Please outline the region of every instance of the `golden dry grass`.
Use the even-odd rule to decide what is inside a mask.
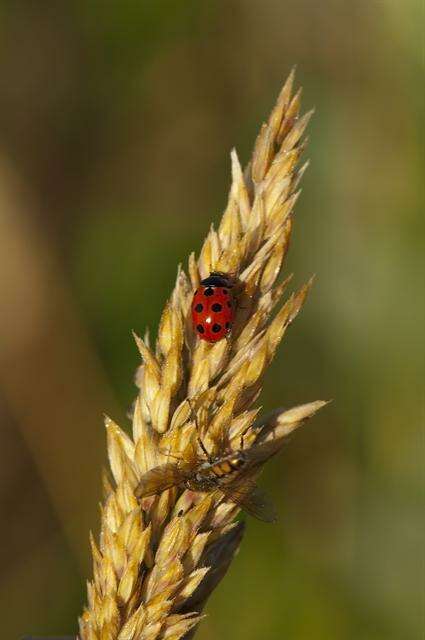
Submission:
[[[300,91],[292,95],[294,74],[290,73],[267,122],[261,127],[248,168],[243,173],[235,151],[232,152],[232,183],[228,203],[217,231],[211,227],[197,259],[191,254],[186,272],[179,267],[175,286],[163,312],[155,346],[135,336],[143,360],[137,374],[139,393],[135,404],[132,439],[111,420],[106,420],[108,450],[113,482],[105,478],[105,500],[102,508],[99,546],[92,537],[93,579],[88,584],[88,604],[80,620],[81,640],[176,640],[191,635],[199,621],[205,601],[224,575],[242,538],[243,524],[234,520],[240,509],[218,491],[202,494],[175,487],[139,502],[133,493],[144,473],[167,460],[169,455],[181,455],[196,442],[197,428],[188,398],[193,406],[204,443],[212,455],[219,455],[224,439],[237,451],[243,431],[246,448],[273,438],[281,445],[288,434],[325,404],[321,401],[275,412],[268,418],[258,421],[255,403],[260,393],[263,377],[286,331],[304,303],[311,281],[278,306],[291,277],[278,282],[291,234],[293,208],[298,197],[298,185],[306,165],[297,166],[305,145],[302,137],[312,112],[300,117]],[[194,290],[212,270],[235,274],[242,286],[234,327],[230,338],[212,344],[196,339],[191,322],[190,306]]]

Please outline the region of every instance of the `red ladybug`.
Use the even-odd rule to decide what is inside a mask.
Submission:
[[[230,333],[235,314],[235,303],[232,292],[232,283],[230,279],[223,274],[212,272],[209,277],[201,281],[199,288],[195,292],[192,303],[192,315],[193,325],[198,337],[211,343],[217,342]]]

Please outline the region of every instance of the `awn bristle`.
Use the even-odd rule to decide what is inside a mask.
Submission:
[[[219,491],[203,494],[174,487],[139,502],[133,493],[143,473],[169,459],[168,455],[183,456],[186,448],[192,445],[197,429],[188,399],[194,408],[204,443],[214,456],[225,438],[236,451],[240,448],[240,438],[243,431],[245,448],[272,438],[282,440],[326,403],[319,401],[276,412],[268,419],[257,421],[258,408],[252,408],[260,393],[263,377],[285,333],[304,303],[312,281],[290,296],[273,315],[291,278],[277,282],[290,241],[293,208],[299,195],[298,185],[307,165],[297,166],[305,144],[302,137],[312,113],[299,117],[300,91],[292,95],[293,71],[285,83],[267,123],[263,124],[256,141],[251,161],[243,173],[235,150],[231,152],[232,182],[227,206],[217,230],[212,226],[203,244],[198,260],[190,254],[187,272],[179,267],[175,286],[162,314],[155,348],[150,347],[148,338],[135,338],[143,361],[137,373],[138,396],[135,405],[131,438],[110,419],[106,419],[107,441],[113,484],[105,477],[105,500],[102,508],[99,546],[91,536],[94,579],[88,583],[88,604],[80,620],[80,640],[176,640],[190,637],[201,618],[200,613],[207,599],[226,572],[243,536],[243,523],[234,521],[240,509],[233,503],[225,502]],[[230,338],[211,344],[196,338],[191,321],[191,299],[201,280],[214,271],[236,274],[244,287]]]

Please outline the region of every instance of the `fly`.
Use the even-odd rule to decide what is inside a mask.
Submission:
[[[257,485],[253,477],[263,462],[275,454],[280,447],[281,441],[271,441],[252,446],[247,450],[242,449],[214,458],[209,455],[203,443],[199,438],[199,443],[206,457],[188,462],[184,460],[166,463],[153,468],[143,475],[135,491],[135,495],[139,499],[157,494],[169,488],[176,486],[182,486],[189,490],[203,492],[221,491],[228,500],[235,503],[249,514],[261,520],[268,522],[276,522],[276,513],[273,505]]]

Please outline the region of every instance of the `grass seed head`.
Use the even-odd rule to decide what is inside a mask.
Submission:
[[[275,313],[292,276],[278,282],[291,238],[293,209],[299,195],[298,183],[306,167],[298,164],[306,145],[303,136],[312,112],[299,117],[301,91],[292,94],[294,75],[291,71],[267,122],[262,125],[247,169],[243,172],[235,149],[231,153],[232,183],[225,211],[217,230],[212,225],[196,260],[194,252],[189,257],[187,273],[179,266],[175,285],[162,314],[156,344],[151,346],[148,333],[144,339],[134,334],[142,360],[135,379],[139,392],[134,406],[132,438],[106,417],[107,445],[113,484],[104,476],[105,501],[101,511],[101,530],[99,547],[91,536],[93,578],[88,584],[88,604],[80,619],[80,640],[176,640],[190,637],[201,619],[199,612],[226,572],[241,541],[245,524],[233,521],[239,510],[235,503],[225,502],[219,490],[203,494],[175,487],[138,501],[134,493],[142,474],[173,457],[189,458],[197,448],[198,428],[211,455],[219,454],[224,444],[239,451],[242,434],[245,447],[272,441],[278,452],[288,435],[326,403],[318,401],[285,410],[279,409],[263,420],[256,420],[259,409],[253,406],[259,395],[265,373],[285,332],[300,311],[311,285],[311,281],[289,296]],[[211,344],[196,338],[189,315],[193,292],[213,270],[236,275],[241,299],[230,338]]]

